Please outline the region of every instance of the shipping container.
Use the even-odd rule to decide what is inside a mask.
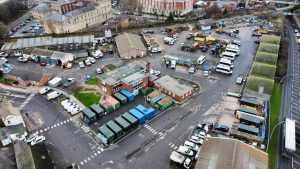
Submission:
[[[259,132],[259,129],[256,127],[251,126],[243,124],[239,124],[238,129],[238,131],[240,131],[244,132],[258,136]]]
[[[120,93],[118,92],[113,95],[121,104],[123,104],[127,103],[127,98]]]
[[[242,111],[242,112],[254,115],[258,115],[257,110],[255,110],[244,107],[240,106],[242,107],[238,107],[240,108],[236,111]]]
[[[154,91],[147,95],[147,101],[149,101],[160,94],[161,93],[157,90],[154,90]]]
[[[105,124],[103,125],[102,126],[97,129],[99,129],[99,133],[98,136],[100,139],[101,140],[106,144],[110,144],[115,138],[115,135]]]
[[[82,112],[83,116],[92,122],[96,120],[96,114],[88,108],[86,108],[82,110]]]
[[[256,118],[252,116],[243,114],[243,115],[240,116],[240,123],[246,124],[249,125],[255,125],[253,126],[259,127],[259,126],[261,122],[262,121],[258,118]]]
[[[94,104],[90,106],[90,109],[95,113],[96,113],[97,118],[99,118],[103,116],[104,115],[104,111],[98,104]]]
[[[118,116],[120,117],[115,118],[115,122],[121,127],[124,132],[128,131],[129,130],[131,126],[129,122],[127,122],[122,116]]]
[[[113,109],[116,110],[120,108],[120,102],[111,96],[110,96],[105,99],[111,106],[112,104]]]
[[[106,111],[104,112],[111,113],[113,110],[112,104],[111,106],[106,100],[101,100],[99,101],[100,107],[101,107]]]
[[[160,110],[165,110],[166,109],[174,103],[174,100],[173,99],[169,97],[166,97],[164,98],[157,103],[158,106]]]
[[[130,109],[129,112],[131,115],[138,119],[139,123],[139,124],[143,124],[144,123],[146,119],[145,115],[140,112],[136,109]]]
[[[161,100],[165,97],[167,96],[165,94],[161,94],[155,97],[150,100],[150,104],[154,107],[155,107],[156,103]]]
[[[133,128],[137,127],[138,125],[138,119],[133,116],[127,112],[123,114],[122,117],[130,123]]]
[[[117,125],[114,121],[110,120],[112,121],[107,122],[106,124],[109,129],[111,129],[111,131],[112,131],[116,134],[116,138],[117,137],[121,136],[123,132],[122,131],[121,127]]]
[[[148,87],[146,87],[140,90],[143,95],[146,95],[152,92],[154,90]]]
[[[133,102],[134,100],[134,95],[128,91],[124,89],[123,89],[119,92],[126,97],[128,102]]]
[[[246,98],[242,98],[240,101],[240,102],[242,105],[246,105],[254,107],[258,107],[259,103],[257,100],[250,99]]]
[[[148,108],[148,109],[144,107],[144,106],[140,104],[141,105],[136,106],[136,109],[145,115],[146,119],[147,120],[151,119],[154,115],[155,112],[153,108]]]

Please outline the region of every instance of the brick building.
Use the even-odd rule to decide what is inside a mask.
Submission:
[[[154,14],[154,13],[167,15],[171,12],[179,12],[180,15],[183,15],[193,10],[193,6],[194,0],[139,0],[140,3],[143,4],[143,12],[147,13]]]
[[[180,84],[177,80],[173,78],[168,75],[166,75],[154,81],[154,87],[160,91],[166,94],[176,100],[180,102],[185,100],[192,96],[192,92],[193,88],[190,86],[184,84]]]
[[[236,10],[238,3],[235,1],[218,1],[217,4],[218,8],[223,11],[225,10],[225,9],[229,11],[233,11]]]
[[[133,90],[138,90],[144,87],[148,86],[148,80],[149,82],[148,76],[143,73],[139,72],[137,72],[127,77],[122,79],[121,82],[122,88],[127,90],[131,92],[135,91]]]

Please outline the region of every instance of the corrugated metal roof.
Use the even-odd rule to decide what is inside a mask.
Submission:
[[[119,53],[122,53],[132,49],[138,49],[147,51],[146,50],[146,49],[140,37],[140,36],[133,34],[124,33],[124,34],[119,35],[115,38]]]

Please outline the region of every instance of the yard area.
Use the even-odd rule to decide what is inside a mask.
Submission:
[[[97,85],[98,81],[96,77],[93,78],[89,80],[85,81],[85,84],[92,85]]]
[[[279,83],[280,82],[275,81],[271,98],[270,103],[271,112],[270,113],[270,131],[272,131],[275,125],[278,124],[279,120],[280,110],[281,100],[281,96],[282,88]],[[269,169],[275,169],[276,163],[276,155],[277,149],[276,144],[277,146],[278,129],[280,128],[276,127],[278,128],[274,129],[273,135],[270,141],[268,150],[269,158]]]
[[[91,92],[81,92],[83,93],[78,93],[74,95],[79,101],[87,107],[88,107],[95,103],[98,103],[101,97],[100,95],[96,95],[95,93]]]

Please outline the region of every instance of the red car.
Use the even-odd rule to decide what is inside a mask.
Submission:
[[[39,62],[40,66],[46,66],[48,64],[44,61],[41,61]]]

